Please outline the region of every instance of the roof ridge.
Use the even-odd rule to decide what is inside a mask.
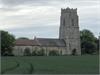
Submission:
[[[59,40],[59,38],[36,38],[39,39],[52,39]]]

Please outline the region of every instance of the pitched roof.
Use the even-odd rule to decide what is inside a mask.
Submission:
[[[35,40],[23,39],[18,39],[15,41],[15,45],[18,46],[29,46],[38,45],[36,41]]]
[[[61,47],[65,47],[65,45],[66,45],[64,40],[60,39],[56,39],[46,38],[37,38],[38,41],[41,46],[54,46]]]
[[[25,39],[18,39],[15,41],[15,45],[18,46],[38,46],[36,45],[41,46],[48,46],[49,47],[53,46],[56,47],[54,46],[59,47],[65,47],[65,45],[66,45],[64,40],[60,39],[56,39],[44,38],[37,38],[33,40]]]

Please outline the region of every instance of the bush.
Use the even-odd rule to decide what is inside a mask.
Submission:
[[[35,49],[32,53],[32,56],[37,56],[37,51]]]
[[[7,50],[3,55],[4,56],[13,56],[15,55],[11,52],[12,53],[9,52],[8,54]]]
[[[44,56],[45,54],[43,49],[42,49],[38,51],[36,50],[35,49],[32,53],[33,56]]]
[[[37,52],[38,57],[39,56],[44,56],[45,54],[43,49]]]

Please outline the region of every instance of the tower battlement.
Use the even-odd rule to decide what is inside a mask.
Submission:
[[[64,8],[61,8],[61,12],[62,14],[65,13],[77,13],[77,8],[73,9],[73,8],[66,7],[68,8],[62,9]]]

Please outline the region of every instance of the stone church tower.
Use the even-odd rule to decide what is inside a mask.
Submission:
[[[61,17],[60,22],[60,26],[59,39],[64,39],[66,43],[66,54],[70,55],[71,54],[74,52],[76,53],[74,54],[81,55],[80,40],[79,24],[79,22],[77,13],[77,9],[73,9],[67,8],[65,9],[61,9],[61,15],[60,19]]]

